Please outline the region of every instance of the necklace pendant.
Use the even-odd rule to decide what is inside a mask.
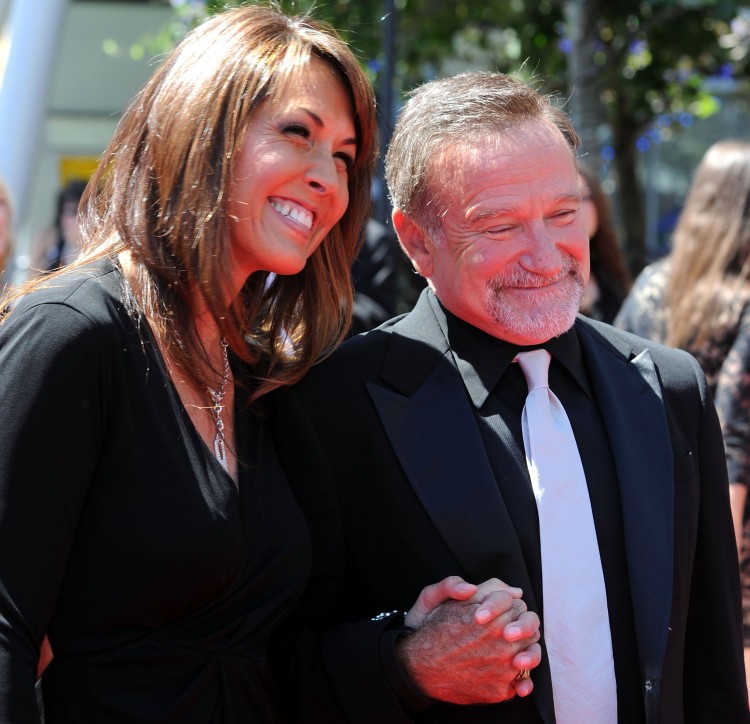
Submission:
[[[218,462],[220,463],[224,470],[228,472],[228,467],[227,462],[225,445],[223,436],[217,434],[214,440],[214,454]]]
[[[215,390],[208,387],[208,391],[213,404],[212,409],[215,420],[215,424],[216,434],[214,440],[214,453],[215,457],[225,471],[229,473],[226,453],[224,423],[222,416],[224,399],[225,393],[230,371],[227,348],[229,347],[226,339],[222,338],[221,343],[224,367],[220,387]]]

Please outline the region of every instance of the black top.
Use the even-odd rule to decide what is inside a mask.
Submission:
[[[0,606],[0,722],[39,722],[33,683],[40,642],[47,630],[56,656],[41,680],[46,722],[218,722],[280,722],[266,660],[268,637],[297,599],[309,571],[308,535],[304,520],[292,498],[263,423],[242,409],[246,398],[238,387],[236,397],[237,454],[241,461],[238,487],[225,473],[194,428],[166,371],[146,324],[136,325],[122,305],[122,273],[107,260],[81,271],[69,273],[20,301],[0,330]],[[235,376],[241,378],[244,370],[234,364]]]

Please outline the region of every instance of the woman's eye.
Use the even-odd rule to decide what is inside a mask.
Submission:
[[[312,143],[313,139],[311,130],[305,125],[300,123],[288,123],[281,128],[283,134],[290,136],[296,137]],[[334,158],[338,168],[342,171],[347,172],[351,171],[355,160],[353,156],[346,152],[342,151],[334,154]]]
[[[296,135],[300,136],[306,139],[310,137],[310,131],[306,126],[299,124],[287,124],[283,129],[284,134]]]
[[[350,172],[354,164],[354,158],[348,153],[341,152],[334,155],[334,157],[340,166],[343,171]]]

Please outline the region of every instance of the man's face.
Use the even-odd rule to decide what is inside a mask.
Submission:
[[[476,144],[464,144],[446,151],[431,170],[432,187],[443,188],[449,203],[442,225],[442,239],[423,238],[424,251],[416,253],[414,261],[445,307],[458,317],[496,337],[521,345],[538,344],[561,334],[572,326],[589,273],[588,237],[581,213],[581,194],[573,154],[559,130],[542,121],[536,121]]]

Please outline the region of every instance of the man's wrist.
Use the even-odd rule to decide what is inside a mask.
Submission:
[[[425,695],[411,679],[399,653],[399,641],[412,634],[414,630],[403,623],[405,616],[404,612],[392,611],[394,612],[380,614],[372,620],[388,621],[381,635],[379,641],[379,654],[381,666],[386,680],[403,709],[410,714],[421,712],[436,704],[435,700]]]

